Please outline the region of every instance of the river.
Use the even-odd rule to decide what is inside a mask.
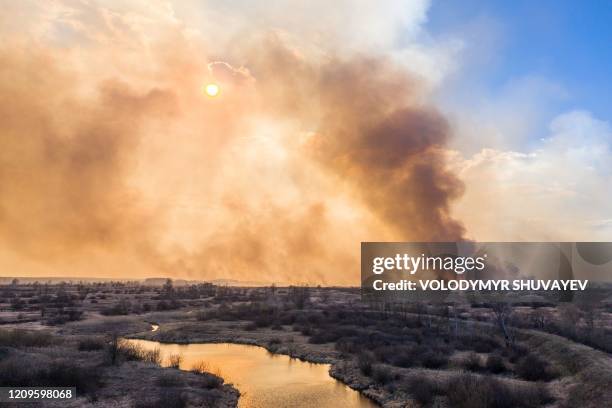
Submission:
[[[329,376],[329,365],[304,362],[284,355],[273,354],[261,347],[228,343],[214,344],[205,343],[183,344],[161,343],[143,340],[128,340],[148,349],[159,348],[163,359],[163,365],[167,365],[169,356],[175,354],[182,355],[180,369],[189,370],[196,364],[205,361],[207,370],[223,377],[226,383],[232,383],[240,392],[239,407],[245,408],[289,407],[350,407],[369,408],[377,406],[368,399],[349,387]]]

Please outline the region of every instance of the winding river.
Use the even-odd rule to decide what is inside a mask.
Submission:
[[[129,341],[148,349],[160,348],[164,366],[168,364],[168,356],[175,354],[183,356],[179,369],[190,370],[196,363],[205,362],[208,371],[218,374],[228,383],[232,383],[240,392],[239,407],[246,408],[291,407],[350,407],[369,408],[377,406],[372,402],[347,386],[329,376],[329,364],[314,364],[271,353],[261,347],[227,343],[215,344],[172,344],[133,339]]]

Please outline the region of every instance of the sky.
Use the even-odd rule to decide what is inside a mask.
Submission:
[[[5,2],[0,20],[0,116],[2,120],[0,162],[0,273],[4,276],[71,276],[137,278],[164,276],[192,279],[239,279],[251,281],[354,285],[358,280],[360,241],[574,241],[611,240],[612,206],[608,197],[612,188],[611,131],[607,75],[610,71],[610,9],[599,2],[384,1],[349,0],[327,1],[171,1],[161,0],[97,1]],[[216,84],[220,92],[212,97],[204,92],[208,84]]]
[[[451,36],[462,32],[472,40],[469,47],[486,47],[487,39],[472,37],[465,31],[478,32],[476,27],[486,25],[495,38],[495,48],[488,51],[488,58],[481,64],[477,81],[492,93],[500,92],[509,81],[528,75],[542,77],[557,85],[567,93],[564,97],[549,101],[553,110],[560,111],[578,106],[605,120],[610,121],[609,99],[605,96],[612,92],[612,86],[608,80],[612,67],[612,50],[609,45],[612,32],[609,22],[612,17],[612,7],[605,2],[595,1],[578,2],[570,1],[518,1],[514,2],[469,0],[465,1],[433,1],[425,28],[434,36]]]

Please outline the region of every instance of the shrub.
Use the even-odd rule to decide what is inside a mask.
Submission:
[[[402,388],[412,396],[417,401],[422,405],[428,405],[432,401],[436,394],[440,393],[438,385],[435,381],[423,376],[419,377],[412,377],[408,378],[403,385]]]
[[[176,372],[172,372],[168,373],[164,373],[159,376],[156,381],[156,384],[161,387],[177,387],[183,385],[183,382]]]
[[[369,354],[365,353],[361,353],[358,357],[358,366],[362,374],[369,376],[372,374],[372,358]]]
[[[404,353],[402,353],[398,355],[393,359],[392,364],[398,367],[408,368],[414,366],[416,362],[417,363],[416,359],[412,356],[408,354]]]
[[[202,376],[203,382],[204,382],[203,386],[206,388],[211,389],[220,387],[223,383],[223,379],[219,376],[210,373],[209,371],[210,369],[208,364],[204,361],[200,361],[193,366],[191,370],[192,373]]]
[[[508,357],[509,361],[514,364],[515,363],[521,358],[527,354],[528,354],[529,350],[524,346],[519,344],[515,344],[512,348],[508,349],[507,348],[502,351],[502,354]]]
[[[538,384],[529,384],[513,385],[504,383],[492,377],[480,377],[476,375],[468,373],[462,373],[449,381],[446,393],[451,407],[462,408],[478,408],[482,407],[495,408],[508,408],[519,407],[528,408],[537,407],[552,400],[545,387]]]
[[[35,361],[27,358],[12,356],[0,362],[0,386],[41,387],[76,387],[78,393],[91,393],[100,386],[100,371],[92,367],[84,367],[80,366],[75,362],[59,360],[50,362]]]
[[[488,371],[492,373],[497,374],[504,372],[506,369],[504,362],[502,358],[499,354],[492,354],[487,357],[486,364],[485,366]]]
[[[492,395],[492,389],[493,383],[491,379],[481,378],[473,374],[463,373],[452,379],[448,384],[447,395],[450,405],[457,408],[479,408],[483,407],[494,408],[509,408],[514,406],[511,400],[500,394],[497,398],[501,400],[501,404],[494,404],[495,395]],[[504,391],[502,389],[497,391]]]
[[[203,386],[208,389],[213,389],[218,388],[222,386],[224,381],[221,377],[210,373],[205,373],[203,379]]]
[[[196,319],[199,321],[206,321],[212,319],[214,316],[214,312],[203,310],[198,310],[196,313]]]
[[[359,349],[353,342],[346,339],[339,339],[335,344],[335,349],[345,354],[352,354],[357,353],[358,349]]]
[[[13,330],[0,330],[0,346],[15,347],[15,348],[28,347],[45,347],[51,345],[55,339],[50,334],[40,331],[29,331],[18,329]]]
[[[379,384],[383,385],[387,384],[393,380],[393,376],[390,369],[386,367],[382,366],[378,366],[373,369],[373,374],[372,376],[375,381]]]
[[[260,328],[267,327],[271,325],[272,323],[272,319],[270,315],[259,315],[254,321],[255,325]]]
[[[494,336],[490,335],[480,334],[474,335],[466,335],[460,336],[457,340],[455,345],[458,350],[472,350],[478,353],[489,353],[499,349],[500,345],[498,341]]]
[[[180,354],[173,354],[168,357],[169,364],[167,365],[171,368],[179,369],[181,363],[183,358],[182,357]]]
[[[88,338],[81,339],[78,344],[78,351],[95,351],[104,349],[105,344],[103,340],[99,338],[93,337],[86,337]]]
[[[499,343],[493,336],[478,335],[473,337],[470,344],[473,350],[478,353],[488,353],[493,351],[499,348]]]
[[[209,370],[209,364],[202,360],[198,362],[193,365],[190,371],[195,374],[200,374],[207,373]]]
[[[480,368],[480,356],[474,352],[470,352],[465,358],[462,363],[463,367],[470,371],[478,371]]]
[[[129,314],[132,306],[130,302],[122,298],[118,303],[110,307],[105,308],[100,312],[104,315],[110,316],[125,315]]]
[[[516,373],[521,377],[529,381],[548,381],[556,377],[556,375],[550,368],[547,362],[533,353],[531,353],[520,359],[515,368]]]
[[[335,342],[342,338],[351,337],[357,334],[356,330],[343,327],[327,326],[318,330],[309,340],[310,343],[315,344],[319,344]]]
[[[141,361],[146,363],[150,363],[158,365],[161,365],[161,356],[159,348],[148,350],[143,347],[128,341],[118,341],[115,346],[111,345],[109,349],[111,354],[115,353],[115,358],[111,358],[116,361],[116,357],[119,357],[125,361]]]
[[[185,395],[180,392],[180,390],[170,389],[168,390],[161,390],[158,400],[159,407],[168,408],[183,408],[187,406],[187,399]]]
[[[422,365],[427,368],[434,369],[442,368],[448,364],[448,357],[445,355],[440,353],[436,353],[432,351],[429,351],[422,356]]]
[[[335,335],[324,330],[319,330],[309,338],[309,343],[314,344],[321,344],[333,342],[337,339]]]
[[[36,386],[42,386],[65,387],[71,387],[73,386],[77,388],[77,392],[84,393],[92,392],[100,386],[100,374],[98,369],[78,366],[77,363],[62,361],[58,362],[53,362],[49,368],[42,377],[40,382],[36,383]]]
[[[171,389],[160,389],[156,398],[152,400],[149,395],[145,395],[137,400],[134,405],[135,408],[183,408],[187,406],[187,397],[178,389],[169,388]]]
[[[275,338],[271,338],[268,342],[268,345],[278,345],[282,344],[282,340],[280,338],[276,337],[273,337]]]

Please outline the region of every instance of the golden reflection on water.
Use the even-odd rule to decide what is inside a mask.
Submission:
[[[166,344],[142,340],[129,340],[148,349],[160,348],[164,366],[168,364],[168,357],[173,354],[182,355],[181,369],[189,370],[195,365],[203,361],[207,364],[207,370],[221,376],[228,383],[232,383],[241,393],[238,407],[245,408],[291,407],[351,407],[368,408],[376,406],[369,400],[328,375],[329,364],[314,364],[271,353],[260,347],[225,343],[219,344]]]

